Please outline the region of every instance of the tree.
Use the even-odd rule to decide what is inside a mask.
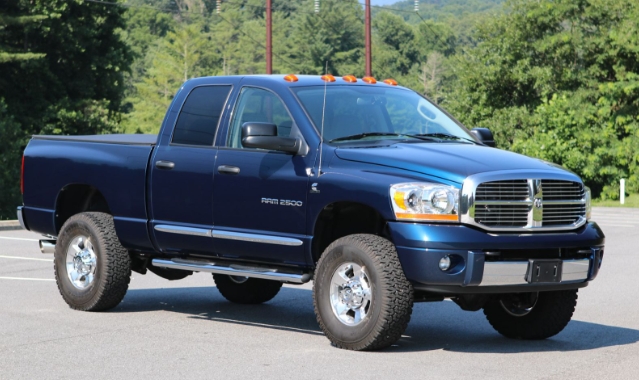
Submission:
[[[32,29],[34,24],[46,18],[44,15],[28,15],[20,14],[20,8],[17,0],[12,0],[0,5],[0,63],[19,61],[24,61],[42,58],[46,55],[38,52],[32,52],[28,37]],[[21,38],[14,37],[21,32]]]
[[[18,188],[19,184],[19,165],[15,157],[19,157],[25,140],[24,136],[20,129],[20,126],[8,112],[4,99],[0,99],[0,162],[2,165],[0,172],[0,220],[15,218],[16,206],[20,204],[20,193]]]
[[[437,104],[441,95],[441,88],[445,73],[446,73],[446,67],[444,62],[445,58],[440,52],[432,52],[428,57],[427,62],[422,67],[422,72],[418,79],[423,83],[424,89],[423,93],[426,95]]]
[[[44,133],[75,134],[94,134],[116,131],[122,103],[124,87],[124,74],[128,71],[131,58],[129,50],[122,40],[120,33],[123,27],[123,8],[77,0],[11,0],[0,6],[0,17],[11,22],[0,31],[0,45],[14,57],[0,61],[0,98],[4,98],[3,133],[13,136],[0,140],[1,160],[6,161],[4,179],[13,178],[11,182],[3,184],[2,192],[7,194],[0,201],[0,217],[14,217],[15,201],[19,199],[19,189],[20,149],[29,135]],[[29,59],[15,54],[38,54]]]
[[[290,52],[290,57],[304,74],[324,74],[328,68],[328,72],[335,75],[356,74],[361,75],[363,71],[360,61],[363,56],[364,38],[363,9],[356,0],[344,0],[336,2],[328,1],[321,4],[321,12],[317,14],[310,14],[306,13],[297,17],[294,23],[294,29],[292,33],[295,50]],[[303,3],[310,5],[310,0]],[[312,9],[309,5],[306,9]]]
[[[633,0],[513,0],[509,3],[510,11],[490,19],[479,27],[478,45],[461,58],[454,68],[458,81],[447,105],[469,125],[487,126],[493,129],[500,145],[564,165],[582,175],[597,195],[614,198],[618,195],[618,178],[626,177],[629,191],[639,191],[639,181],[636,172],[639,161],[636,148],[639,128],[639,4]]]
[[[165,39],[161,41],[157,48],[148,52],[153,55],[152,64],[142,82],[136,84],[137,93],[132,100],[134,110],[130,116],[130,120],[136,120],[133,124],[126,125],[126,129],[131,132],[157,133],[165,113],[175,93],[182,83],[191,78],[205,74],[201,63],[206,52],[211,50],[204,47],[210,43],[206,34],[201,31],[201,27],[195,23],[191,25],[182,25],[175,31],[168,32]]]

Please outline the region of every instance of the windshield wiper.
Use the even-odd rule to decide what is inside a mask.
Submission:
[[[408,136],[414,137],[421,138],[419,137],[434,138],[441,139],[458,140],[462,140],[474,143],[474,144],[478,143],[476,141],[469,138],[462,137],[446,133],[423,133],[425,134],[420,134],[410,135]]]
[[[330,142],[342,141],[349,140],[357,140],[373,136],[403,136],[414,137],[412,136],[404,135],[395,133],[377,132],[366,132],[368,133],[363,133],[352,135],[336,138],[329,141]]]

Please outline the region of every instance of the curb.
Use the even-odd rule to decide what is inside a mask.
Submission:
[[[22,228],[20,224],[17,220],[10,220],[6,221],[0,221],[0,231],[13,230],[22,230]]]

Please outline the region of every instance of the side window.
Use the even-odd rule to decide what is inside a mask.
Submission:
[[[250,87],[245,87],[241,91],[231,125],[228,137],[227,146],[235,148],[243,148],[241,142],[241,128],[244,123],[249,122],[266,122],[275,124],[277,126],[278,136],[289,137],[290,135],[293,122],[281,99],[271,92],[263,89]]]
[[[229,93],[232,87],[228,85],[218,85],[216,86],[210,86],[198,87],[191,91],[186,100],[180,112],[173,135],[172,143],[176,144],[180,144],[204,146],[212,146],[219,121],[220,116]]]

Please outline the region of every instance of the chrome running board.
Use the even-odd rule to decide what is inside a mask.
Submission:
[[[152,265],[156,267],[191,271],[196,272],[205,272],[235,276],[264,279],[302,284],[311,280],[312,276],[310,273],[294,272],[289,272],[279,268],[273,268],[254,266],[250,266],[234,263],[212,262],[196,260],[174,259],[156,259],[152,259]]]

